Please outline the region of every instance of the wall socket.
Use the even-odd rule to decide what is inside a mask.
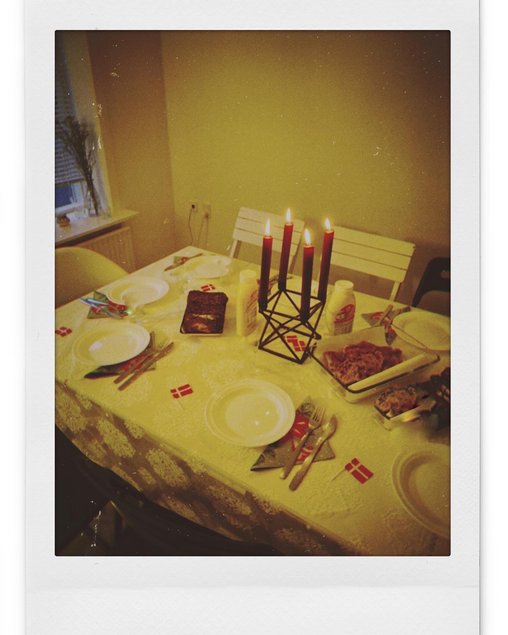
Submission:
[[[198,201],[196,201],[192,200],[194,201],[189,201],[189,209],[194,213],[200,212],[199,211],[199,206]]]

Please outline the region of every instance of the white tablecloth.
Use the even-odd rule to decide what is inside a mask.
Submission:
[[[86,329],[94,329],[101,320],[86,320],[88,308],[76,300],[56,311],[56,328],[67,327],[72,333],[56,336],[56,424],[89,458],[111,469],[157,503],[228,536],[268,543],[288,554],[409,555],[448,555],[449,541],[434,534],[413,519],[401,503],[392,483],[392,465],[399,454],[418,450],[443,441],[407,427],[389,432],[380,425],[370,398],[357,404],[347,403],[312,359],[300,366],[256,349],[256,335],[244,339],[235,334],[235,289],[241,268],[259,269],[257,265],[234,260],[227,278],[208,281],[229,295],[224,335],[216,337],[189,336],[178,333],[185,303],[189,263],[169,273],[163,271],[173,260],[173,254],[131,275],[163,276],[171,285],[167,296],[145,310],[145,326],[159,337],[169,337],[175,341],[174,350],[127,389],[120,393],[112,378],[82,379],[85,369],[72,354],[73,340]],[[280,470],[250,471],[262,449],[236,447],[219,440],[205,426],[204,405],[216,390],[242,377],[262,377],[284,388],[297,406],[309,395],[326,406],[327,416],[336,413],[340,426],[331,441],[336,459],[315,463],[299,489],[293,493],[279,476]],[[357,293],[357,313],[354,329],[368,326],[360,314],[386,308],[387,300]],[[332,481],[332,477],[355,456],[375,475],[362,485],[346,471]],[[174,400],[170,389],[190,383],[193,393]],[[450,363],[446,354],[431,370],[435,374]],[[177,254],[191,255],[198,251],[190,246]]]

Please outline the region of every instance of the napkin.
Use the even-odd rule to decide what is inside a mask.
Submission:
[[[170,271],[181,266],[191,259],[203,255],[202,253],[197,253],[199,254],[195,254],[192,256],[173,256],[173,263],[164,269],[164,271]]]
[[[386,318],[389,324],[388,328],[385,328],[386,332],[386,342],[389,346],[393,342],[396,336],[396,332],[391,326],[392,320],[400,314],[407,312],[411,310],[412,307],[406,306],[401,308],[392,310],[387,314]],[[376,326],[384,311],[378,311],[376,312],[362,314],[362,316],[367,322],[371,326]]]
[[[102,366],[90,372],[85,375],[86,378],[94,379],[104,377],[117,375],[137,365],[142,363],[147,356],[155,351],[153,332],[151,333],[149,343],[146,349],[132,359],[116,364]],[[146,370],[155,370],[155,363],[154,363]]]
[[[315,405],[311,398],[308,396],[296,411],[293,425],[287,434],[281,439],[267,446],[251,468],[252,471],[264,469],[284,467],[291,453],[295,448],[308,427],[309,420],[315,409]],[[297,460],[297,464],[302,463],[305,458],[311,453],[314,443],[320,435],[320,428],[316,428],[310,435]],[[320,461],[334,458],[335,456],[327,440],[316,456],[315,461]]]
[[[108,299],[107,296],[100,292],[94,291],[93,295],[93,299],[109,303],[108,304],[107,309],[112,313],[114,313],[121,317],[122,317],[128,314],[125,308],[125,305],[120,305],[113,302]],[[100,310],[100,308],[91,307],[87,315],[87,319],[105,318],[110,316]]]

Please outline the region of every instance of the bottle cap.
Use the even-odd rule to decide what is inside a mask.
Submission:
[[[239,278],[240,282],[246,282],[255,279],[257,279],[257,275],[255,271],[251,270],[241,270]]]
[[[334,287],[336,291],[353,290],[354,286],[353,282],[352,281],[344,280],[338,280],[337,282],[336,280]]]

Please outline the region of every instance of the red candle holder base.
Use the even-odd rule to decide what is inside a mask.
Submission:
[[[289,290],[279,290],[268,299],[267,308],[261,311],[266,321],[258,345],[259,349],[301,365],[309,355],[313,346],[313,341],[322,338],[316,330],[324,308],[324,303],[314,296],[311,297],[308,319],[301,319],[299,303],[295,301],[301,299],[301,292]]]

